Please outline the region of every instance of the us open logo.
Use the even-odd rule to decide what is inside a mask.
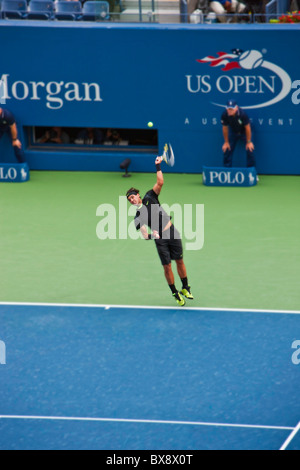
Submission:
[[[237,95],[242,96],[239,100],[239,105],[244,109],[256,109],[265,108],[276,104],[283,100],[295,89],[292,95],[292,103],[296,105],[300,104],[300,80],[292,81],[290,75],[281,67],[267,60],[262,52],[254,50],[243,51],[235,48],[231,53],[223,52],[218,52],[216,56],[210,55],[196,60],[203,66],[209,66],[214,69],[220,68],[223,73],[216,77],[214,72],[209,75],[187,75],[187,88],[190,93],[214,94],[214,98],[219,93],[224,102],[224,96],[228,95],[233,96]],[[224,103],[212,102],[213,105],[225,108]],[[252,98],[250,99],[251,105],[247,104],[247,97]]]

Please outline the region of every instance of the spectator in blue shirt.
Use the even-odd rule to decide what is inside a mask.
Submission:
[[[242,3],[237,0],[214,0],[212,1],[211,1],[209,6],[210,10],[211,10],[216,13],[217,17],[218,20],[222,23],[228,22],[227,21],[227,13],[230,14],[243,14],[246,8],[246,5]]]
[[[5,109],[0,108],[0,140],[6,132],[10,135],[15,155],[19,163],[24,163],[25,161],[24,153],[22,148],[22,144],[18,138],[18,133],[14,115],[9,111]]]
[[[254,147],[252,140],[252,131],[250,121],[248,116],[237,104],[235,100],[230,100],[227,104],[226,109],[223,113],[221,118],[222,130],[223,128],[224,143],[222,148],[224,155],[224,167],[232,167],[232,161],[233,155],[237,142],[240,140],[244,141],[246,145],[247,161],[247,167],[251,167],[255,166]]]

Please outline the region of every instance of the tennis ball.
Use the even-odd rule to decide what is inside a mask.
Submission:
[[[253,50],[251,51],[247,51],[242,54],[239,59],[239,63],[242,68],[250,70],[253,69],[260,67],[264,61],[263,56],[259,51]]]
[[[149,121],[151,122],[148,122],[148,127],[151,127],[149,128],[153,127],[153,122]]]

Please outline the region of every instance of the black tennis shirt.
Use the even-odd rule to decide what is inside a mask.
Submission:
[[[221,124],[224,126],[229,126],[234,133],[237,134],[243,134],[245,131],[245,126],[249,124],[250,122],[248,115],[240,108],[239,107],[237,113],[233,116],[229,116],[226,110],[222,115],[221,120]]]
[[[138,231],[144,225],[148,226],[152,231],[157,231],[161,238],[163,230],[167,225],[170,222],[171,218],[161,206],[159,201],[158,196],[153,190],[148,191],[142,200],[142,206],[138,208],[136,214],[135,219],[135,226]]]

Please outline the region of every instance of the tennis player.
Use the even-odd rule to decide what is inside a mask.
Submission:
[[[135,218],[135,225],[137,230],[140,230],[145,240],[155,240],[156,247],[162,264],[164,269],[164,274],[173,296],[180,307],[186,304],[184,297],[193,301],[193,297],[188,281],[186,268],[183,259],[183,248],[180,234],[171,222],[171,218],[161,206],[158,197],[160,195],[164,182],[163,174],[161,168],[162,157],[157,157],[155,162],[157,173],[157,180],[152,190],[148,191],[142,200],[139,189],[133,188],[129,189],[126,195],[130,204],[136,206],[137,210]],[[174,274],[172,270],[172,259],[177,263],[177,270],[182,282],[182,290],[179,292],[176,288]]]

